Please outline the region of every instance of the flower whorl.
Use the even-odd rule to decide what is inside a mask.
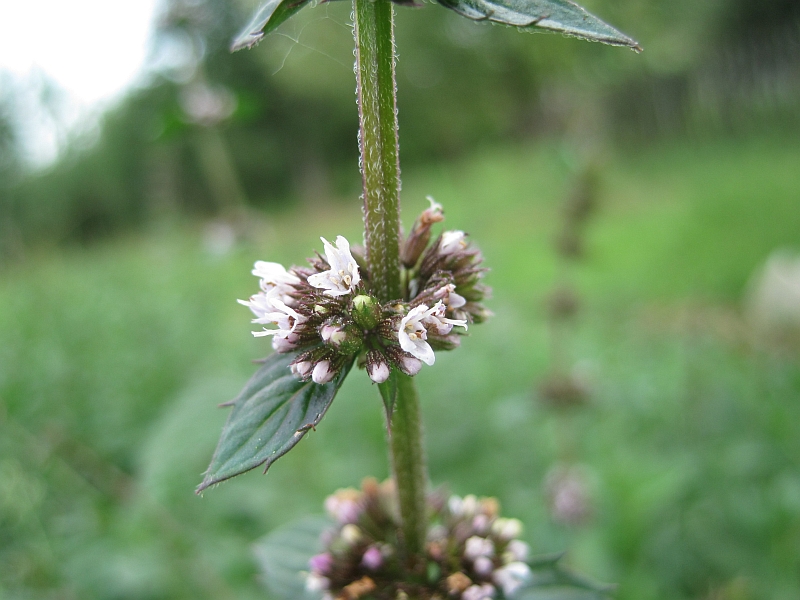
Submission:
[[[403,298],[382,303],[372,296],[369,274],[364,267],[363,250],[350,244],[343,236],[337,236],[335,245],[322,238],[325,254],[309,259],[309,267],[292,267],[288,270],[278,263],[257,261],[252,272],[260,279],[260,291],[241,304],[249,307],[255,316],[252,322],[263,326],[254,336],[272,336],[272,345],[276,352],[299,352],[290,368],[297,377],[322,384],[332,380],[345,364],[357,357],[374,383],[383,383],[394,368],[409,375],[415,375],[423,364],[434,365],[436,351],[459,347],[461,336],[470,323],[481,323],[490,313],[480,303],[490,290],[481,282],[486,269],[479,267],[483,257],[467,240],[463,231],[445,231],[431,243],[431,226],[443,219],[441,207],[430,199],[431,206],[420,215],[401,247],[405,286]]]

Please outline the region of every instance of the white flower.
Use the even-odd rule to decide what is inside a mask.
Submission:
[[[266,293],[273,287],[284,284],[296,284],[300,283],[300,279],[293,274],[288,272],[281,264],[272,262],[260,261],[256,261],[252,274],[260,278],[262,288]]]
[[[398,339],[402,349],[429,365],[433,365],[435,361],[435,355],[427,340],[427,333],[430,328],[438,335],[448,335],[455,325],[466,327],[466,321],[445,318],[446,307],[440,299],[433,307],[429,308],[423,304],[411,309],[401,321],[398,333]]]
[[[427,342],[427,331],[422,321],[429,313],[432,309],[423,304],[411,309],[408,313],[401,321],[398,333],[398,337],[401,348],[405,351],[429,365],[433,365],[435,361],[435,356],[432,348]]]
[[[428,220],[432,222],[438,222],[443,220],[443,208],[441,204],[435,201],[432,196],[428,195],[426,198],[430,205],[423,213]]]
[[[268,294],[274,290],[282,301],[289,306],[293,306],[296,301],[290,295],[294,290],[292,285],[301,283],[299,278],[286,270],[281,264],[272,262],[258,261],[254,265],[252,274],[260,278],[260,286],[263,292]]]
[[[456,286],[453,284],[447,284],[436,291],[433,295],[434,299],[441,300],[446,305],[448,309],[457,309],[463,307],[467,302],[465,298],[455,292]]]
[[[484,600],[495,597],[495,587],[487,583],[482,585],[473,585],[469,587],[462,593],[461,600]]]
[[[464,555],[466,558],[474,561],[479,557],[493,557],[495,550],[494,543],[489,539],[477,536],[472,536],[466,540]]]
[[[453,231],[445,231],[442,235],[439,247],[439,254],[443,255],[447,255],[466,248],[467,244],[465,240],[465,233],[462,231],[457,230]]]
[[[314,287],[324,289],[324,295],[335,297],[351,293],[360,281],[358,266],[351,254],[349,243],[344,237],[338,236],[336,240],[336,248],[324,238],[320,238],[323,242],[327,261],[331,268],[327,271],[314,274],[308,277],[308,283]]]
[[[426,316],[421,320],[429,331],[432,327],[438,335],[448,335],[452,330],[453,326],[461,326],[467,329],[467,321],[459,319],[450,319],[445,317],[447,306],[440,300],[427,312]]]
[[[512,562],[496,570],[493,575],[493,580],[498,586],[502,588],[504,596],[507,598],[512,596],[525,584],[530,580],[531,574],[531,570],[527,564],[520,562]]]
[[[269,335],[276,335],[282,338],[289,338],[293,335],[297,325],[304,322],[306,318],[295,311],[281,300],[277,289],[273,289],[268,293],[261,292],[251,297],[249,301],[237,300],[241,304],[249,307],[256,316],[251,322],[264,325],[271,324],[277,325],[278,329],[267,329],[257,332],[252,332],[255,337],[261,337]]]

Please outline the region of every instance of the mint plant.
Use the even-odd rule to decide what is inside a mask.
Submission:
[[[394,5],[414,5],[409,1],[354,0],[354,27],[365,246],[355,246],[339,235],[333,244],[322,238],[324,256],[318,252],[303,268],[258,261],[253,268],[261,289],[242,303],[253,312],[257,337],[272,337],[273,351],[234,401],[218,445],[198,492],[261,465],[266,469],[320,423],[346,377],[357,365],[377,385],[385,407],[393,479],[383,484],[366,478],[361,491],[341,490],[325,501],[331,520],[324,525],[306,523],[272,534],[258,550],[275,583],[274,590],[288,598],[461,599],[534,598],[547,587],[601,594],[606,589],[563,568],[556,557],[530,558],[517,520],[502,518],[496,499],[461,498],[429,491],[423,446],[419,399],[413,377],[426,365],[434,365],[436,352],[456,349],[469,326],[483,322],[490,314],[482,303],[489,290],[483,283],[482,255],[461,230],[445,230],[434,237],[432,228],[444,219],[442,207],[432,200],[405,237],[400,227],[400,181],[393,22]],[[568,0],[439,0],[440,4],[468,18],[567,35],[640,50],[637,43]],[[251,47],[303,7],[309,0],[268,0],[233,43],[232,51]],[[313,540],[299,565],[294,563],[298,540]]]

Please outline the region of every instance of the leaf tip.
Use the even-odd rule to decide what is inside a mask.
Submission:
[[[237,36],[232,42],[230,48],[231,53],[247,48],[248,50],[258,44],[264,37],[264,33],[260,31],[256,32],[249,32],[243,35]]]
[[[207,475],[203,480],[197,487],[195,490],[195,494],[201,497],[203,493],[207,488],[215,483],[212,478]]]

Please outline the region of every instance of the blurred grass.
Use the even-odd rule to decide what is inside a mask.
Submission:
[[[568,188],[577,155],[566,145],[495,149],[458,163],[405,173],[404,202],[407,225],[430,193],[445,206],[448,227],[468,230],[487,255],[496,318],[473,331],[458,353],[440,354],[436,367],[420,373],[431,475],[435,484],[447,482],[454,492],[499,496],[507,514],[523,519],[536,552],[571,549],[570,562],[594,576],[621,584],[618,598],[797,598],[800,593],[800,371],[796,357],[762,350],[752,345],[737,308],[751,272],[774,248],[800,244],[800,141],[776,137],[678,144],[604,153],[601,210],[590,228],[588,260],[574,273],[588,305],[576,330],[573,356],[593,378],[593,404],[566,425],[534,402],[534,390],[549,365],[542,302],[558,274],[550,243],[556,232],[558,204]],[[364,376],[351,376],[321,427],[263,477],[252,472],[195,498],[192,492],[212,452],[226,413],[214,406],[234,395],[253,370],[249,360],[265,353],[264,341],[251,339],[247,312],[234,302],[255,290],[250,268],[255,258],[298,263],[319,245],[318,235],[360,238],[360,210],[356,200],[316,206],[263,219],[257,236],[221,257],[204,250],[202,225],[188,223],[62,252],[46,251],[4,271],[0,283],[0,598],[262,598],[248,545],[285,521],[320,510],[324,495],[369,475],[387,476],[381,403]],[[595,480],[596,516],[590,527],[570,530],[553,524],[547,516],[541,482],[569,432]]]

